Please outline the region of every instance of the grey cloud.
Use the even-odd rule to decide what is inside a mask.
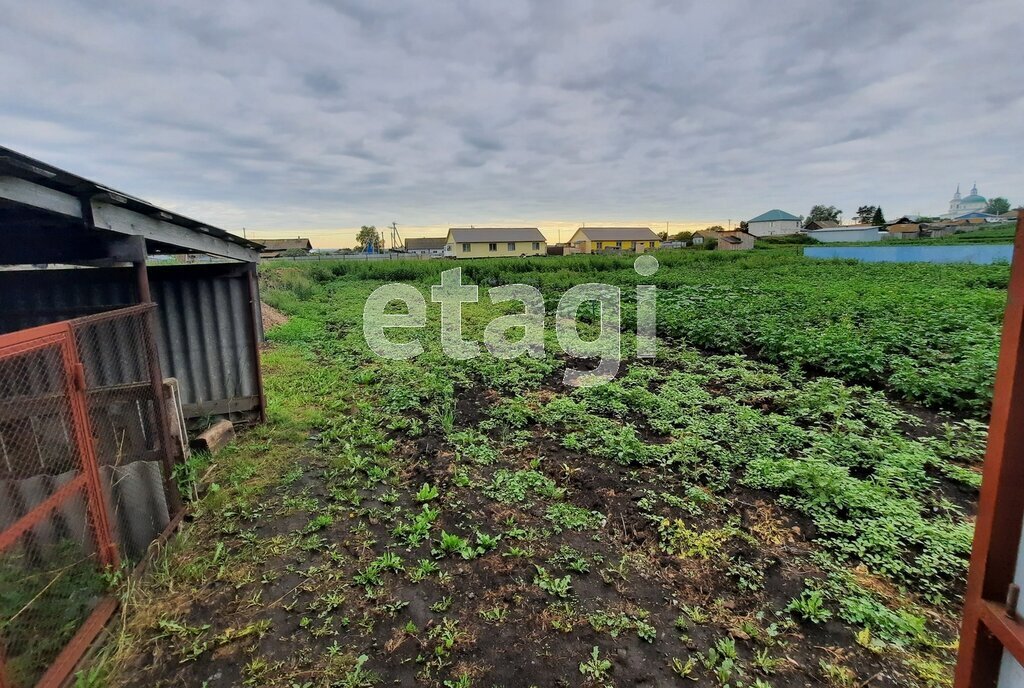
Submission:
[[[424,225],[477,214],[476,225],[503,218],[663,217],[670,219],[748,217],[774,206],[803,214],[816,201],[850,207],[880,203],[888,212],[941,211],[955,182],[977,177],[983,193],[1024,201],[1024,172],[1008,153],[1024,138],[1024,90],[1010,37],[1024,29],[1024,7],[1016,0],[980,0],[973,4],[939,0],[767,3],[743,0],[716,3],[511,0],[502,4],[455,0],[404,4],[354,0],[298,0],[292,3],[213,4],[190,0],[168,5],[50,0],[34,3],[0,0],[0,130],[5,144],[139,196],[171,202],[178,209],[207,208],[210,222],[258,226],[269,217],[290,228],[389,222]]]

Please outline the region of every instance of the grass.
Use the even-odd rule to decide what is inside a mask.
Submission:
[[[115,636],[80,680],[93,685],[384,685],[405,682],[428,686],[673,684],[684,677],[709,685],[862,684],[949,685],[985,425],[1007,275],[1006,266],[896,266],[814,262],[780,248],[738,256],[701,252],[664,254],[659,272],[659,352],[655,360],[627,360],[613,383],[586,389],[565,388],[552,334],[543,358],[449,360],[441,354],[434,329],[405,334],[422,339],[426,352],[410,362],[381,361],[367,352],[361,330],[362,300],[383,281],[402,278],[425,290],[449,262],[272,266],[264,271],[264,296],[292,318],[268,334],[273,346],[263,353],[270,419],[192,475],[209,473],[216,486],[193,504],[194,521],[168,547],[146,580],[132,585]],[[627,295],[639,279],[626,257],[472,261],[465,277],[486,285],[522,281],[542,288],[549,310],[565,286],[590,280],[619,284]],[[467,337],[478,336],[497,310],[485,300],[466,307]]]

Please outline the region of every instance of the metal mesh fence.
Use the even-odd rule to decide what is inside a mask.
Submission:
[[[139,560],[171,519],[170,464],[161,399],[161,384],[149,322],[150,308],[141,306],[0,336],[0,688],[55,684],[64,677],[55,667],[70,669],[94,636],[114,567]]]
[[[96,453],[104,501],[113,537],[123,557],[134,563],[143,556],[148,546],[166,527],[171,515],[165,490],[164,451],[161,440],[159,406],[156,395],[160,387],[153,385],[149,363],[150,342],[147,326],[148,308],[134,307],[72,321],[71,325],[84,374],[84,392]]]
[[[94,608],[104,592],[103,573],[107,560],[97,538],[98,516],[89,500],[98,493],[87,469],[90,460],[80,407],[76,409],[73,369],[69,366],[70,342],[67,335],[54,334],[0,348],[0,491],[0,635],[3,680],[7,686],[34,686]]]

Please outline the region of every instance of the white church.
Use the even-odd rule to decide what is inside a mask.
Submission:
[[[949,204],[949,211],[940,217],[944,219],[955,219],[969,213],[984,213],[988,203],[986,198],[978,194],[976,183],[971,190],[969,195],[961,197],[960,189],[958,185],[955,193]]]

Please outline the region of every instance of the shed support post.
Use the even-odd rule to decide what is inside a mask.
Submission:
[[[182,510],[183,504],[174,476],[173,443],[163,388],[163,378],[160,366],[159,351],[156,342],[156,308],[149,310],[144,319],[143,336],[145,343],[154,403],[154,410],[161,449],[165,493],[168,498],[172,517]],[[153,303],[145,257],[144,241],[139,241],[142,245],[142,255],[140,259],[137,255],[133,262],[139,303]]]
[[[250,335],[251,339],[254,370],[257,384],[259,402],[260,422],[264,424],[267,420],[265,394],[260,357],[260,324],[262,320],[262,314],[258,283],[257,263],[249,263],[247,267],[248,283],[248,289],[251,311]]]

